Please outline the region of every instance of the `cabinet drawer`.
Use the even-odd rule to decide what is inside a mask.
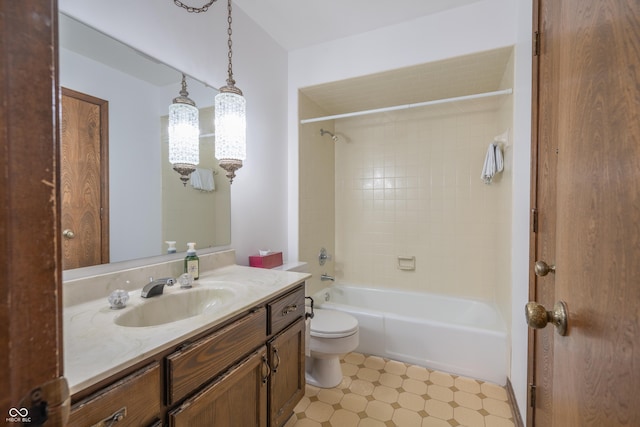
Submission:
[[[160,370],[158,361],[130,375],[110,386],[78,402],[72,406],[68,426],[75,426],[82,427],[93,426],[112,417],[118,412],[122,410],[126,411],[124,418],[116,423],[119,427],[124,426],[138,426],[151,424],[155,419],[159,418],[161,402],[160,391]],[[109,420],[104,424],[109,426]]]
[[[266,309],[261,308],[226,327],[167,357],[167,404],[173,404],[194,391],[199,387],[212,379],[243,357],[264,343],[265,339]]]
[[[283,296],[268,304],[269,318],[269,324],[268,333],[269,335],[278,333],[294,321],[299,317],[304,315],[305,309],[305,303],[304,286],[301,286],[289,294]]]

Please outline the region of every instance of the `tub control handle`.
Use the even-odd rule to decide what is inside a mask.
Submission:
[[[296,311],[298,307],[297,304],[293,304],[284,308],[282,312],[282,316],[285,316],[292,312],[294,312]]]
[[[319,265],[322,266],[326,263],[327,260],[331,260],[332,258],[332,256],[327,252],[326,248],[322,247],[318,256],[319,261]]]

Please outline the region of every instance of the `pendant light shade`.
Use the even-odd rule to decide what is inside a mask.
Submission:
[[[221,88],[219,93],[215,98],[215,156],[218,160],[220,167],[227,171],[226,175],[232,184],[235,175],[235,171],[241,168],[246,157],[246,102],[241,90],[236,87],[232,69],[232,13],[231,0],[228,0],[228,67],[228,74],[227,85]]]
[[[168,130],[169,138],[169,162],[173,165],[173,169],[180,174],[180,178],[185,186],[188,180],[190,175],[195,169],[199,162],[199,112],[193,101],[188,98],[187,88],[184,73],[182,79],[182,89],[179,97],[175,98],[169,108],[169,126]]]
[[[227,171],[227,176],[231,183],[235,175],[235,171],[243,166],[243,162],[246,158],[246,102],[241,92],[234,87],[237,91],[227,91],[229,86],[221,89],[220,93],[215,98],[215,156],[218,160],[221,167]]]

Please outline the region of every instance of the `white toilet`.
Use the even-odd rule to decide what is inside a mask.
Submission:
[[[309,345],[310,357],[306,357],[306,383],[323,388],[332,388],[338,385],[342,380],[342,373],[340,365],[340,355],[348,353],[355,350],[359,343],[358,322],[356,318],[346,313],[332,310],[320,309],[314,309],[314,316],[310,322]]]

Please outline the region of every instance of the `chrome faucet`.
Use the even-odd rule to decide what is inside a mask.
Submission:
[[[168,278],[164,278],[153,280],[151,277],[149,283],[142,288],[141,297],[145,298],[149,298],[155,296],[163,294],[163,289],[165,285],[172,286],[175,282],[175,278],[166,277]]]
[[[322,274],[320,278],[322,282],[323,281],[335,281],[335,277],[329,275],[325,273],[323,274]]]

